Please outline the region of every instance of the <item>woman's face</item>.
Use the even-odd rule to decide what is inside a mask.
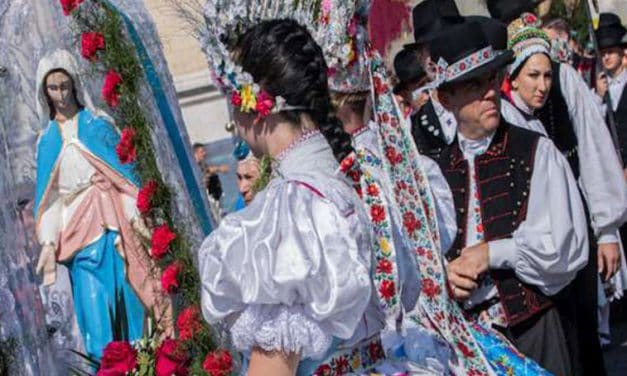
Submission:
[[[53,105],[57,111],[69,109],[76,106],[76,102],[73,93],[73,86],[72,79],[66,74],[62,72],[55,72],[48,75],[45,82],[45,90]]]
[[[529,107],[535,110],[544,106],[548,97],[552,82],[552,70],[549,58],[544,54],[534,54],[525,62],[518,75],[512,82],[512,88]]]

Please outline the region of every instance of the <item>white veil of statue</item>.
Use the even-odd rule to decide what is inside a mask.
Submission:
[[[0,157],[4,170],[2,180],[12,192],[11,196],[0,196],[4,202],[11,202],[21,215],[11,224],[13,233],[20,234],[13,240],[24,243],[14,247],[0,242],[0,256],[22,260],[17,264],[0,262],[4,266],[9,265],[5,275],[0,268],[0,289],[4,278],[14,284],[19,279],[20,285],[38,289],[41,280],[33,273],[40,250],[35,237],[32,215],[36,171],[35,148],[38,134],[48,121],[38,116],[36,69],[41,58],[56,49],[68,49],[78,62],[78,67],[85,90],[90,93],[95,107],[110,112],[99,96],[103,75],[93,74],[88,62],[80,56],[80,40],[71,30],[71,17],[64,16],[59,1],[31,0],[0,0]],[[161,107],[166,106],[171,115],[170,130],[174,126],[184,145],[176,150],[172,142],[153,142],[158,166],[165,182],[173,193],[173,215],[179,229],[184,232],[193,250],[198,249],[201,241],[215,222],[211,217],[202,224],[198,208],[203,207],[205,217],[209,212],[206,198],[194,207],[189,188],[190,180],[200,188],[199,170],[193,169],[185,177],[180,166],[186,162],[194,167],[188,136],[184,126],[175,91],[153,20],[141,0],[112,0],[111,3],[131,20],[154,67],[154,71],[161,85],[162,101],[158,104],[151,86],[144,79],[140,88],[141,103],[153,128],[152,140],[170,140]],[[44,335],[48,332],[59,357],[58,349],[72,349],[83,351],[74,317],[69,280],[63,266],[59,265],[56,284],[41,289],[41,299],[34,295],[31,301],[17,301],[16,305],[33,305],[33,312],[39,313],[40,317],[23,317],[19,323],[23,328],[17,332],[18,338],[33,330]],[[45,354],[43,341],[39,348],[30,348],[35,363],[39,362],[36,354]],[[39,309],[43,303],[44,315]]]

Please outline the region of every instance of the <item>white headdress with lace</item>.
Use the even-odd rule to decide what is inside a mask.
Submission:
[[[230,95],[231,103],[243,112],[257,112],[259,116],[265,116],[269,114],[287,110],[304,109],[298,106],[291,106],[281,97],[273,97],[261,89],[253,80],[252,76],[232,60],[229,42],[233,42],[237,37],[259,22],[272,19],[289,18],[308,28],[310,32],[322,49],[329,66],[348,64],[351,52],[344,49],[348,36],[346,31],[355,11],[355,1],[338,0],[305,1],[301,0],[208,0],[204,7],[205,28],[200,32],[200,42],[203,50],[208,58],[211,75],[215,83],[225,94]]]

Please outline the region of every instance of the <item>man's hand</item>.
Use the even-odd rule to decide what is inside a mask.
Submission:
[[[478,279],[480,275],[488,270],[489,262],[489,248],[488,243],[481,243],[474,246],[462,249],[461,256],[449,263],[447,268],[448,274],[448,280],[455,298],[459,300],[467,299],[470,295],[478,286]]]
[[[610,279],[619,269],[621,264],[620,262],[621,258],[619,244],[617,243],[605,243],[598,245],[598,271],[601,275],[604,282]]]
[[[50,285],[54,283],[56,279],[56,249],[54,245],[49,244],[43,246],[40,254],[36,268],[36,274],[43,274],[43,285],[46,286]]]

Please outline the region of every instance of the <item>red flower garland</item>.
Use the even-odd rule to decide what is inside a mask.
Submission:
[[[166,267],[162,274],[161,279],[161,283],[163,291],[169,293],[174,293],[178,290],[179,286],[178,275],[181,271],[183,267],[176,261]]]
[[[231,374],[233,369],[232,357],[229,351],[223,350],[218,350],[208,354],[203,362],[202,366],[203,370],[205,370],[209,376],[227,376]]]
[[[256,102],[256,107],[255,109],[258,113],[260,117],[265,117],[269,115],[274,105],[274,98],[264,91],[261,91],[257,97]]]
[[[155,366],[156,376],[185,376],[189,373],[187,368],[191,359],[189,356],[180,345],[180,342],[174,339],[165,339],[156,351],[156,357]]]
[[[200,309],[196,306],[190,306],[179,313],[179,315],[176,322],[177,328],[179,331],[179,338],[182,340],[188,340],[193,338],[195,334],[202,330],[202,326],[200,313]]]
[[[172,232],[167,224],[163,224],[163,225],[156,227],[153,233],[151,241],[151,255],[154,259],[159,260],[163,258],[168,251],[170,243],[176,238],[176,235]]]
[[[157,182],[154,180],[149,180],[139,191],[137,200],[136,205],[141,214],[145,214],[150,211],[151,207],[151,202],[157,188]]]
[[[136,160],[136,151],[134,146],[134,142],[135,132],[132,128],[127,128],[122,131],[119,143],[116,147],[116,153],[121,163],[125,164],[133,162]]]
[[[64,15],[67,16],[71,14],[84,0],[60,0]]]
[[[96,60],[96,54],[98,50],[103,50],[105,47],[105,43],[103,34],[98,32],[86,32],[81,35],[81,53],[83,57],[89,60],[94,61]]]
[[[103,86],[101,92],[103,98],[107,104],[111,107],[116,107],[119,103],[119,87],[122,81],[122,79],[118,72],[112,69],[108,71],[105,77]]]
[[[104,350],[99,370],[97,371],[96,376],[110,376],[125,375],[133,371],[137,365],[137,351],[126,341],[115,341],[108,343]]]

